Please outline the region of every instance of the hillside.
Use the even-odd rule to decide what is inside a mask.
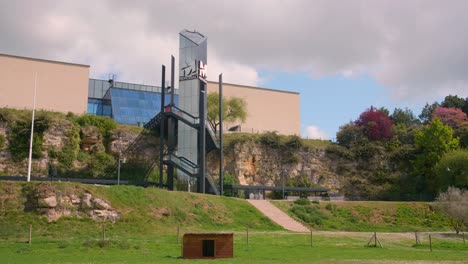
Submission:
[[[129,234],[141,236],[151,236],[174,233],[178,226],[185,232],[206,230],[217,231],[244,230],[248,227],[257,230],[282,230],[245,201],[240,199],[182,192],[171,192],[154,188],[145,188],[130,186],[98,186],[70,183],[40,183],[12,182],[0,181],[0,237],[8,239],[26,235],[25,231],[29,224],[33,225],[35,235],[52,238],[71,237],[80,237],[88,233],[98,233],[102,223],[106,223],[109,232],[122,235]],[[98,217],[111,212],[116,212],[117,220],[111,218],[104,222]],[[51,211],[56,215],[60,214],[65,215],[54,221],[48,221]],[[90,195],[92,205],[85,206],[85,195]],[[50,197],[55,197],[56,203],[52,202]],[[97,221],[92,220],[90,216],[96,217]],[[75,205],[74,200],[82,200]]]
[[[284,201],[273,201],[274,205],[286,212],[294,218],[309,226],[315,230],[340,231],[391,232],[416,232],[439,231],[451,231],[449,220],[446,216],[434,210],[430,203],[422,202],[379,202],[375,201],[369,202],[331,202],[309,203],[301,201],[296,202]]]

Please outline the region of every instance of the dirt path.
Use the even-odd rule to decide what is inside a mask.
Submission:
[[[309,229],[304,226],[296,221],[285,213],[276,207],[266,200],[248,200],[248,202],[254,206],[260,211],[274,222],[286,229],[291,231],[298,232],[309,232]]]

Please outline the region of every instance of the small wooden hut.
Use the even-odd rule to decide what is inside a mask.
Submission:
[[[183,237],[183,241],[182,254],[183,258],[192,259],[201,259],[206,258],[210,259],[217,258],[233,258],[233,233],[186,233]]]

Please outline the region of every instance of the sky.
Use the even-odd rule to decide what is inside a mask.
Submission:
[[[441,101],[448,94],[468,97],[468,15],[468,1],[460,0],[365,0],[287,0],[186,0],[111,0],[51,1],[0,0],[0,53],[86,64],[91,65],[90,74],[92,78],[105,78],[114,73],[118,81],[159,85],[161,64],[170,65],[170,54],[178,55],[178,34],[182,29],[197,30],[208,37],[208,79],[215,81],[221,71],[225,82],[300,92],[301,100],[301,132],[303,137],[334,140],[340,126],[358,118],[359,114],[371,106],[385,107],[392,111],[396,107],[408,107],[418,115],[426,102]]]

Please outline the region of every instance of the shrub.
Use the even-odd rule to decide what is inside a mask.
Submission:
[[[266,132],[259,137],[259,143],[260,143],[265,146],[267,146],[273,148],[279,148],[281,147],[280,136],[276,133],[278,132]]]
[[[295,199],[294,204],[301,205],[310,205],[310,201],[306,198],[301,198],[296,200]]]
[[[15,161],[20,161],[24,159],[28,156],[29,151],[29,147],[30,137],[31,129],[30,131],[31,123],[29,122],[24,122],[20,121],[15,124],[12,129],[9,139],[9,150],[12,156]],[[45,129],[39,127],[35,127],[33,138],[32,157],[35,158],[41,158],[42,154],[43,133]]]
[[[328,218],[321,213],[319,208],[315,206],[301,206],[297,205],[292,208],[291,207],[291,212],[304,222],[313,225],[318,226],[323,224],[323,221],[327,219]]]
[[[102,176],[104,175],[107,169],[115,164],[115,160],[114,157],[104,152],[99,152],[95,154],[94,158],[90,159],[88,165],[88,169],[90,172],[91,176],[95,177]]]
[[[329,203],[325,206],[325,210],[326,209],[332,212],[335,212],[337,207],[335,206],[337,205]]]
[[[1,150],[4,146],[6,139],[4,135],[2,134],[0,134],[0,148]]]
[[[77,118],[76,121],[79,125],[83,127],[86,126],[94,126],[98,127],[101,133],[104,137],[108,137],[110,132],[111,131],[117,127],[117,123],[113,120],[107,117],[98,116],[92,115],[84,115]]]

